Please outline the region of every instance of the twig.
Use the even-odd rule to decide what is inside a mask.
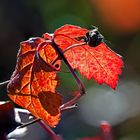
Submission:
[[[8,84],[10,80],[6,80],[8,81],[1,82],[0,85],[1,86],[7,85]]]
[[[62,139],[59,135],[55,135],[57,134],[48,126],[40,119],[36,118],[38,119],[35,119],[32,121],[28,123],[23,124],[16,128],[18,129],[28,126],[37,122],[41,125],[48,134],[52,139],[53,140],[62,140]]]
[[[38,118],[35,118],[33,115],[33,119],[34,117],[35,119],[31,121],[26,123],[22,123],[21,125],[17,127],[17,129],[25,127],[33,124],[40,121],[42,119]],[[75,105],[64,107],[60,107],[60,110],[61,112],[69,110],[76,108],[77,108],[78,105],[77,104],[73,104]],[[15,108],[15,112],[19,112],[27,114],[32,114],[27,110],[25,109]]]
[[[84,42],[81,42],[83,43],[75,44],[74,44],[66,48],[63,52],[64,53],[71,49],[79,46],[86,45],[88,43]]]
[[[85,88],[83,84],[76,74],[75,72],[67,60],[63,54],[63,53],[55,43],[56,42],[52,41],[52,45],[59,54],[62,59],[65,63],[66,65],[69,69],[76,81],[78,85],[81,95],[85,94]]]
[[[62,138],[58,135],[48,126],[42,121],[39,121],[39,123],[44,129],[52,139],[53,140],[62,140]]]
[[[59,48],[56,43],[52,40],[52,43],[51,43],[54,48],[58,53],[59,55],[65,63],[67,67],[68,67],[70,71],[77,83],[80,91],[79,94],[75,95],[77,96],[75,97],[66,103],[62,105],[62,108],[64,108],[68,106],[70,106],[76,103],[79,98],[84,94],[86,93],[85,90],[85,88],[83,84],[76,74],[75,72],[67,60],[63,54],[63,53]]]
[[[74,105],[69,106],[71,105],[66,105],[66,108],[64,105],[60,106],[60,108],[61,112],[73,109],[78,107],[78,105],[76,104],[71,103]],[[74,100],[74,102],[75,102],[75,101]]]
[[[86,45],[88,43],[84,42],[81,42],[83,43],[75,44],[74,44],[68,47],[62,52],[63,54],[67,52],[67,51],[71,49],[79,46]],[[52,65],[57,61],[60,56],[57,56],[51,63]]]
[[[39,118],[35,119],[34,120],[27,123],[23,123],[23,124],[17,127],[17,129],[19,129],[25,127],[26,127],[40,121],[42,119],[37,119]]]

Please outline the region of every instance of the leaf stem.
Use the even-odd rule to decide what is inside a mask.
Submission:
[[[37,119],[39,118],[35,119],[34,120],[27,123],[23,123],[23,124],[17,127],[17,129],[18,129],[28,126],[37,122],[41,120],[42,119]]]
[[[77,101],[83,94],[82,95],[79,91],[79,95],[78,93],[74,98],[60,106],[60,110],[66,110],[66,108],[70,107],[77,102]]]
[[[74,101],[74,103],[73,103],[69,103],[74,105],[66,105],[66,103],[61,106],[60,107],[61,112],[73,109],[78,107],[78,105],[77,104],[73,104],[75,103],[75,100]],[[69,100],[69,102],[70,102],[70,101]],[[65,105],[65,106],[64,107],[64,105]]]
[[[82,95],[85,94],[85,88],[83,84],[76,74],[75,72],[67,60],[63,54],[63,53],[59,48],[54,41],[52,41],[52,45],[59,54],[61,58],[62,58],[66,65],[69,69],[76,81],[78,85],[80,92]]]
[[[40,119],[37,118],[35,119],[34,120],[29,122],[29,123],[22,124],[21,126],[17,127],[17,129],[18,129],[28,126],[37,122],[39,123],[48,134],[52,139],[53,140],[62,140],[62,138],[58,135],[48,126]]]
[[[53,39],[52,42],[53,43],[51,43],[54,48],[58,53],[59,55],[65,63],[66,65],[69,69],[71,73],[75,79],[78,85],[80,91],[81,92],[74,97],[74,98],[63,105],[62,106],[63,109],[64,107],[73,105],[75,102],[76,104],[76,102],[82,95],[86,93],[85,88],[83,84],[79,78],[76,74],[72,67],[71,66],[68,61],[63,54],[63,52],[62,52],[54,41]]]
[[[33,115],[34,120],[30,121],[26,123],[21,123],[21,125],[16,128],[19,129],[25,127],[26,127],[42,120],[39,118],[35,118]],[[60,109],[62,112],[65,111],[70,110],[76,108],[77,108],[78,105],[76,104],[71,105],[73,106],[62,107],[64,108],[61,107]],[[28,110],[17,108],[15,108],[15,112],[18,112],[27,114],[31,114]]]
[[[88,43],[85,42],[80,43],[78,44],[79,43],[75,44],[74,44],[68,47],[62,52],[63,54],[67,52],[69,50],[75,47],[82,46],[82,45],[86,45]],[[51,62],[52,66],[57,60],[60,56],[58,56]]]
[[[1,86],[7,85],[10,81],[11,80],[6,80],[8,81],[1,82],[0,85]]]
[[[58,135],[48,126],[42,121],[39,121],[39,123],[44,129],[52,139],[53,140],[62,140],[62,138]]]
[[[64,53],[69,50],[75,47],[84,45],[88,44],[85,42],[81,42],[83,43],[75,44],[74,44],[66,48],[63,52]]]

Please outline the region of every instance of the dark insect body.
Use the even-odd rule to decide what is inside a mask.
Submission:
[[[104,38],[102,35],[98,30],[98,28],[94,28],[96,29],[90,30],[90,31],[86,33],[86,37],[85,37],[84,41],[87,42],[88,45],[92,47],[96,47],[96,46],[100,45],[101,41],[102,43]]]

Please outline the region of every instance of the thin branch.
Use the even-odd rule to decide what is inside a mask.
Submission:
[[[22,124],[21,126],[17,127],[17,129],[19,129],[25,127],[26,127],[35,123],[38,122],[44,129],[52,139],[53,140],[62,140],[62,138],[58,135],[56,135],[54,131],[48,126],[40,119],[36,118],[38,119],[34,119],[34,120],[29,122],[29,123]]]
[[[42,121],[39,121],[39,123],[44,129],[52,139],[53,140],[62,140],[62,138],[58,135],[48,126]]]
[[[74,105],[69,106],[71,105],[66,105],[64,106],[65,105],[60,106],[60,108],[61,112],[73,109],[78,107],[77,103],[75,104],[71,103],[69,103]],[[74,102],[75,102],[75,101],[74,100]]]
[[[64,53],[71,49],[79,46],[86,45],[88,43],[84,42],[81,42],[83,43],[75,44],[74,44],[66,48],[63,52]]]
[[[61,105],[60,109],[62,110],[66,110],[64,109],[67,108],[71,106],[77,102],[81,96],[82,96],[80,92],[78,93],[80,94],[78,94],[73,98],[69,101],[65,103],[62,105]]]
[[[11,80],[7,80],[7,81],[2,82],[1,81],[0,86],[4,86],[8,84],[10,81]]]
[[[34,117],[35,119],[31,121],[26,123],[22,123],[22,125],[18,126],[17,129],[21,128],[26,127],[40,121],[42,119],[38,118],[35,118],[33,115],[33,119]],[[77,104],[73,104],[75,105],[64,107],[60,107],[61,112],[69,110],[76,108],[77,108],[78,105]],[[27,110],[25,109],[15,108],[15,112],[18,112],[28,114],[32,114]]]
[[[83,43],[75,44],[74,44],[68,47],[63,51],[62,52],[63,54],[67,52],[67,51],[71,49],[79,46],[86,45],[88,43],[85,42],[81,42]],[[57,56],[51,63],[52,65],[58,60],[60,56]]]
[[[81,95],[85,94],[85,88],[83,84],[76,74],[75,72],[67,60],[63,54],[63,53],[55,43],[55,42],[52,41],[52,45],[59,54],[61,58],[62,58],[66,65],[69,69],[76,81],[78,85],[80,92],[80,94],[83,94]]]
[[[62,108],[64,108],[68,106],[70,106],[76,103],[79,98],[84,94],[86,93],[85,88],[83,84],[79,78],[76,74],[72,67],[71,66],[68,61],[65,57],[63,53],[59,48],[55,42],[53,40],[52,43],[51,43],[54,48],[58,53],[59,55],[65,63],[67,67],[68,67],[71,73],[76,81],[76,82],[78,85],[80,91],[79,94],[75,95],[77,96],[75,97],[66,103],[62,105]]]
[[[39,118],[35,119],[34,120],[27,123],[23,123],[23,124],[17,127],[17,129],[19,129],[25,127],[26,127],[40,121],[42,119],[37,119]]]

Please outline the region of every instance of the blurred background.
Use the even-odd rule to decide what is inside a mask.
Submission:
[[[80,77],[86,86],[87,94],[79,100],[79,108],[75,110],[63,113],[59,125],[53,130],[58,134],[62,135],[65,140],[74,140],[86,137],[93,137],[100,134],[99,123],[104,120],[107,121],[112,125],[113,135],[116,140],[140,140],[140,10],[140,0],[64,0],[21,0],[1,0],[0,3],[0,81],[5,81],[9,79],[15,67],[16,61],[16,57],[19,47],[19,43],[31,37],[40,36],[46,32],[52,33],[57,28],[65,24],[71,24],[78,25],[85,28],[92,29],[92,25],[97,26],[108,42],[109,47],[121,55],[122,54],[125,65],[123,69],[123,73],[120,78],[116,92],[104,85],[97,85],[94,80],[88,81],[83,77]],[[66,102],[70,96],[70,92],[77,90],[77,86],[71,75],[66,73],[60,73],[61,85],[59,90],[65,97]],[[37,123],[29,127],[29,131],[22,137],[17,139],[24,140],[38,139],[42,140],[49,139],[48,135],[44,131]],[[8,100],[5,86],[0,89],[0,100]],[[22,117],[26,120],[26,115]],[[64,66],[63,69],[67,70]]]

